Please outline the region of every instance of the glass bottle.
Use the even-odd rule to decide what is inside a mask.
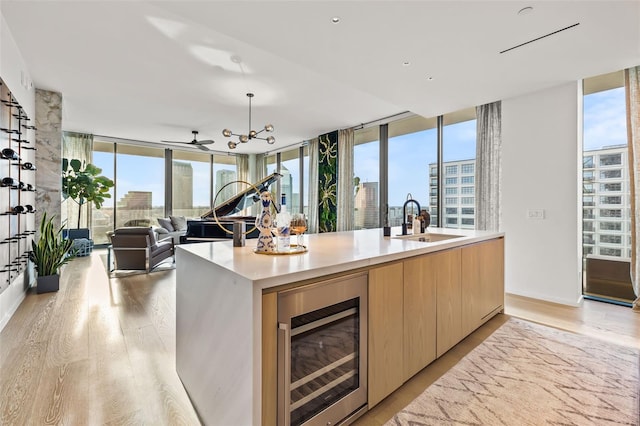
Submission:
[[[275,224],[276,222],[277,245],[278,251],[282,251],[285,252],[290,250],[290,232],[291,216],[287,210],[286,201],[286,195],[283,193],[281,197],[281,203],[280,212],[276,214]]]

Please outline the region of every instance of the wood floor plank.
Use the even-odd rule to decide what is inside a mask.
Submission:
[[[635,313],[629,308],[613,304],[590,300],[584,300],[581,306],[576,307],[564,305],[508,294],[506,298],[505,312],[510,315],[569,331],[586,335],[617,344],[633,347],[640,348],[640,314]]]
[[[124,330],[127,347],[134,373],[134,377],[140,390],[139,403],[143,406],[148,418],[156,417],[160,419],[165,419],[162,424],[179,425],[186,425],[197,424],[198,420],[185,393],[175,369],[175,356],[168,353],[156,330],[152,325],[134,330],[130,329]]]
[[[47,328],[49,339],[47,354],[44,367],[48,368],[60,366],[82,360],[88,359],[88,326],[86,319],[88,310],[86,300],[78,298],[70,298],[65,300],[64,306],[61,306],[56,309],[55,318],[52,318]],[[59,297],[58,301],[63,298]]]
[[[54,306],[55,300],[55,296],[51,294],[42,294],[41,297],[26,297],[18,309],[6,325],[0,334],[0,363],[10,351],[22,344],[27,340],[27,336],[31,334],[39,321],[42,321],[40,317],[41,314]],[[35,290],[29,290],[29,294],[33,292],[35,296]]]
[[[89,424],[89,383],[88,379],[89,365],[89,359],[48,368],[42,372],[41,383],[31,400],[33,405],[30,418],[31,424],[50,425],[84,425]]]
[[[47,346],[45,342],[32,342],[14,350],[3,363],[0,373],[0,425],[20,425],[29,424],[31,417],[33,396],[40,386],[41,380],[42,365],[44,361]]]

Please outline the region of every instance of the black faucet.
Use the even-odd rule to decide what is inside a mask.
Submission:
[[[408,225],[406,221],[407,219],[406,210],[407,204],[411,203],[412,202],[416,204],[419,213],[422,210],[418,201],[411,198],[406,200],[403,206],[403,216],[402,231],[402,235],[407,235],[407,225]]]

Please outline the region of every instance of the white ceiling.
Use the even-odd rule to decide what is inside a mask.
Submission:
[[[257,130],[269,122],[275,126],[275,146],[258,139],[239,146],[235,152],[246,153],[272,151],[322,134],[406,111],[430,117],[640,64],[640,1],[293,1],[34,1],[0,0],[1,11],[26,63],[37,88],[58,91],[63,95],[63,129],[142,141],[191,140],[191,129],[199,130],[199,138],[217,140],[211,149],[228,152],[227,141],[220,132],[227,127],[239,134],[248,132],[248,92],[253,92],[252,127]],[[575,24],[579,25],[502,54],[503,50]],[[527,5],[534,8],[528,15],[516,13]],[[340,24],[330,23],[333,16],[340,16]]]

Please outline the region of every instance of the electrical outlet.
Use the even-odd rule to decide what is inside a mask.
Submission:
[[[544,209],[528,209],[527,212],[527,217],[528,219],[532,219],[539,220],[544,219]]]

